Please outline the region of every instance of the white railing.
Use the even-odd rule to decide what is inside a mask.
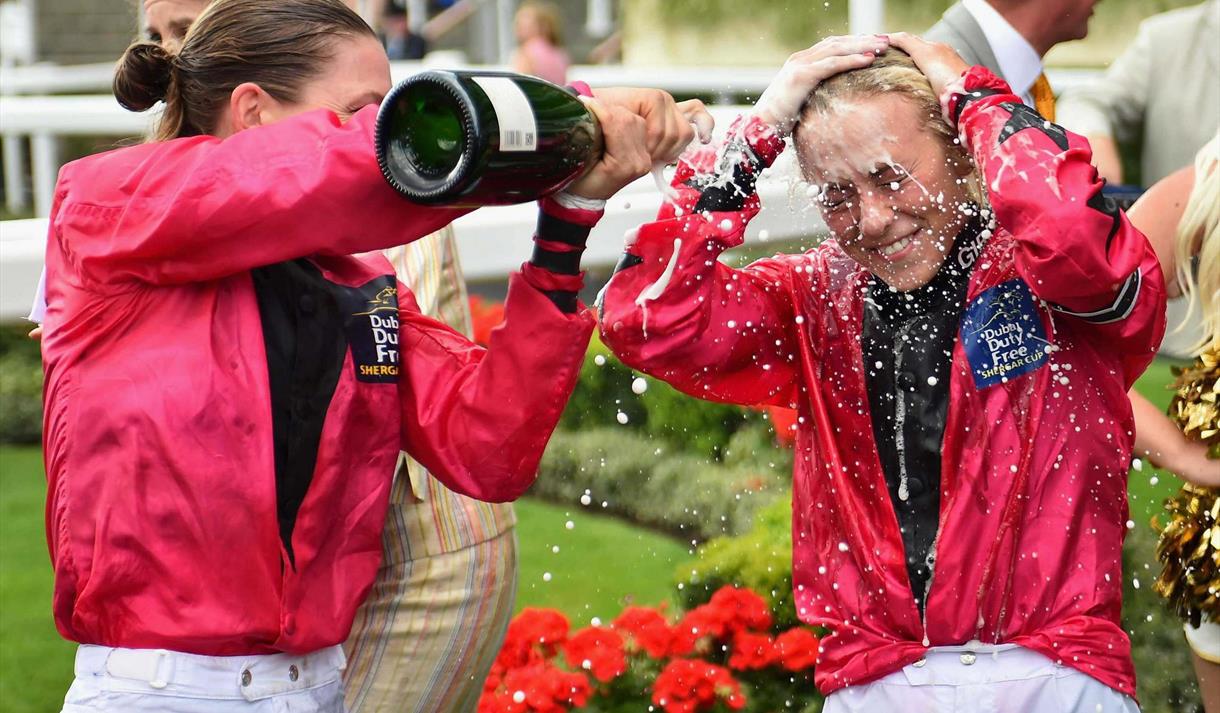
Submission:
[[[480,209],[454,222],[460,258],[466,278],[473,282],[501,279],[528,258],[537,214],[534,204]],[[28,314],[43,264],[47,226],[47,219],[0,221],[0,321],[12,321]],[[780,243],[804,238],[822,232],[825,228],[817,212],[809,206],[803,192],[791,190],[795,168],[790,157],[784,156],[759,183],[759,192],[764,208],[747,230],[747,243],[773,242]],[[594,230],[582,264],[588,267],[606,267],[614,264],[621,256],[626,235],[654,217],[662,199],[651,177],[645,177],[629,185],[608,203],[606,215]]]
[[[0,93],[0,135],[3,139],[6,196],[10,212],[20,212],[28,203],[28,191],[25,182],[25,139],[29,139],[35,215],[47,216],[59,165],[58,138],[71,135],[135,137],[144,134],[152,122],[151,114],[134,114],[123,110],[107,95],[77,96],[27,96]],[[776,72],[772,69],[718,67],[704,68],[641,68],[621,66],[585,66],[574,68],[571,75],[595,86],[655,86],[679,95],[700,94],[726,99],[739,95],[758,96]],[[66,91],[65,87],[82,87],[88,79],[99,81],[97,64],[46,72],[39,68],[18,68],[0,73],[14,90]],[[1096,70],[1058,70],[1049,72],[1051,82],[1060,91],[1079,86],[1098,75]],[[393,77],[398,81],[430,65],[418,62],[393,64]]]
[[[636,67],[625,65],[579,65],[569,68],[569,76],[596,86],[655,86],[677,94],[696,94],[716,97],[739,93],[759,94],[774,76],[777,68],[726,67]],[[110,93],[115,63],[100,63],[74,66],[36,65],[21,67],[7,67],[0,70],[0,95],[31,95],[81,93]],[[391,62],[391,75],[396,82],[422,70],[434,68],[507,70],[506,66],[465,64],[459,59],[461,54],[437,51],[426,60]]]
[[[739,94],[759,95],[776,73],[776,67],[704,66],[696,67],[649,67],[625,65],[577,65],[570,68],[569,77],[587,82],[593,86],[648,86],[661,88],[675,94],[723,97]],[[40,65],[0,68],[0,95],[10,95],[85,93],[110,93],[114,67],[113,62],[74,66]],[[399,81],[423,69],[436,68],[507,69],[502,66],[462,64],[460,53],[436,52],[424,60],[391,62],[391,73],[394,80]],[[1057,91],[1069,90],[1098,75],[1100,70],[1090,69],[1052,68],[1047,71],[1049,79]]]

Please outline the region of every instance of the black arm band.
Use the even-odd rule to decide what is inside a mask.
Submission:
[[[549,214],[544,211],[539,211],[536,232],[537,238],[545,241],[562,243],[584,249],[592,227],[569,222]]]
[[[558,274],[575,275],[580,274],[580,264],[583,250],[575,250],[567,252],[562,252],[550,250],[536,243],[530,262],[537,266]]]
[[[976,100],[989,96],[1006,93],[999,90],[987,88],[983,88],[961,94],[954,108],[952,119],[953,125],[957,126],[961,115],[967,105]]]

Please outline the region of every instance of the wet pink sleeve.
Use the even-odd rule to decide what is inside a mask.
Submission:
[[[465,211],[411,204],[383,180],[373,152],[373,129],[377,108],[370,105],[342,124],[334,113],[318,111],[240,132],[228,138],[196,137],[117,150],[71,163],[62,170],[56,194],[57,210],[50,228],[77,272],[96,285],[141,281],[162,284],[205,280],[312,254],[351,254],[408,243],[450,222]]]

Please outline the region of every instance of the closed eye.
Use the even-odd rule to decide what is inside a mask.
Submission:
[[[832,210],[839,208],[851,197],[851,191],[847,187],[835,184],[829,184],[822,187],[820,194],[820,201],[822,206],[827,209]]]

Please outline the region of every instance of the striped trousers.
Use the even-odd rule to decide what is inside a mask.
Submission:
[[[359,612],[344,648],[349,658],[345,676],[346,703],[350,713],[474,712],[485,680],[503,640],[512,613],[517,581],[516,532],[511,528],[492,539],[456,551],[383,566],[373,590]]]

